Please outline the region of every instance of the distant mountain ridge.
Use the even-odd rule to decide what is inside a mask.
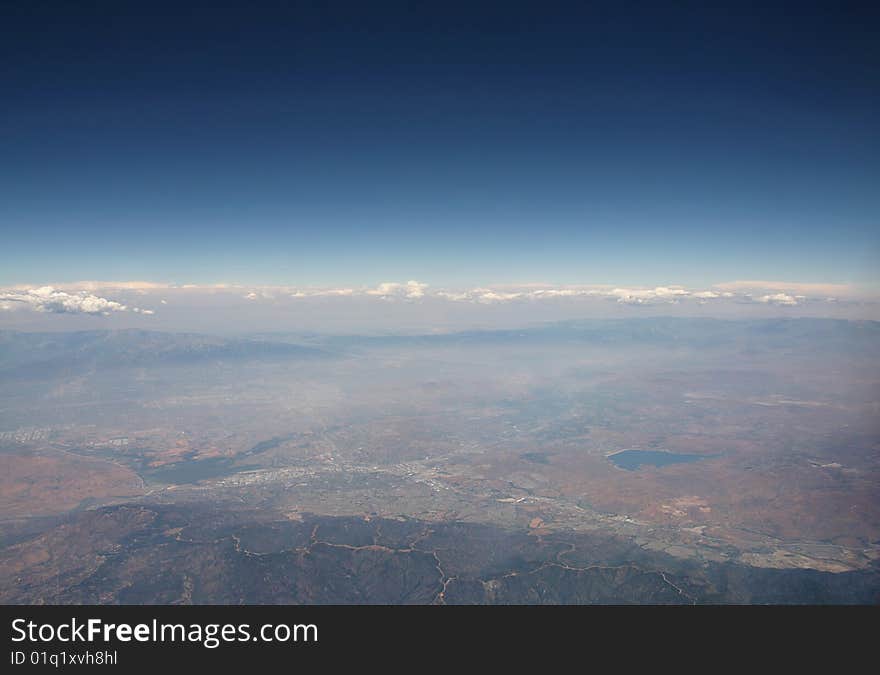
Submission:
[[[836,319],[754,319],[732,320],[709,318],[649,317],[645,318],[572,320],[514,329],[472,330],[437,334],[372,336],[335,336],[320,340],[317,335],[308,336],[318,344],[342,348],[354,346],[456,346],[502,343],[524,344],[530,341],[549,343],[557,342],[608,345],[632,344],[637,345],[679,345],[692,347],[721,346],[755,342],[767,347],[791,346],[808,342],[838,349],[880,349],[880,322],[863,320],[855,321]],[[264,333],[267,339],[274,336]]]
[[[830,319],[792,319],[734,320],[666,317],[660,318],[574,320],[518,329],[476,330],[438,334],[377,336],[264,333],[242,337],[225,337],[206,334],[147,331],[138,329],[31,333],[0,329],[0,378],[39,377],[116,368],[259,360],[319,359],[367,348],[400,347],[461,347],[487,345],[624,345],[701,348],[706,349],[731,347],[743,350],[803,349],[813,352],[875,354],[880,359],[880,322]]]
[[[329,357],[329,352],[314,347],[247,338],[230,338],[186,333],[182,334],[137,330],[112,330],[108,331],[81,331],[66,333],[25,333],[14,331],[0,331],[0,377],[39,377],[116,368],[179,365],[217,361],[237,361],[267,359],[312,359]]]

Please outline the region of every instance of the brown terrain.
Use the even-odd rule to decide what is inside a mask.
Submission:
[[[111,461],[87,458],[64,451],[42,449],[37,451],[8,452],[0,454],[0,510],[6,518],[46,515],[60,513],[91,503],[135,497],[144,493],[143,480],[131,469]]]
[[[214,504],[287,518],[410,519],[428,526],[457,523],[522,534],[545,555],[548,542],[602,534],[666,560],[667,570],[683,565],[731,565],[750,570],[811,570],[820,574],[874,573],[880,560],[880,396],[875,328],[842,324],[673,324],[652,328],[646,343],[593,342],[566,328],[559,341],[535,342],[529,333],[468,337],[474,344],[425,346],[424,339],[365,347],[333,343],[334,359],[218,362],[209,368],[175,362],[171,368],[101,371],[57,376],[49,369],[0,394],[0,501],[7,570],[26,581],[60,550],[53,565],[72,565],[71,574],[94,557],[63,541],[77,525],[59,523],[67,514],[116,505],[189,509]],[[709,331],[721,346],[692,349],[688,331]],[[622,464],[626,452],[675,460]],[[556,574],[561,568],[541,568],[535,575]],[[746,335],[725,343],[731,330]],[[345,538],[340,546],[368,546]],[[776,347],[766,335],[784,337]],[[616,341],[621,328],[608,328]],[[834,339],[812,337],[830,331]]]

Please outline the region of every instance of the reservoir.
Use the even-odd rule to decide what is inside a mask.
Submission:
[[[256,466],[234,466],[234,458],[226,457],[216,457],[200,460],[184,461],[145,471],[143,476],[149,483],[168,484],[191,484],[203,480],[218,478],[257,468]]]
[[[661,450],[636,450],[628,449],[608,455],[607,458],[618,467],[626,470],[633,471],[644,465],[660,467],[673,464],[695,462],[710,457],[705,455],[675,453]]]

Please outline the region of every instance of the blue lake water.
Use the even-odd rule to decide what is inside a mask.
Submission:
[[[204,480],[222,477],[243,471],[259,468],[255,466],[234,466],[234,458],[222,457],[217,457],[200,460],[184,461],[145,471],[144,476],[148,483],[189,484]]]
[[[707,455],[684,454],[653,450],[625,450],[608,456],[608,459],[617,466],[626,470],[633,471],[644,465],[660,467],[673,464],[699,461],[708,457]]]

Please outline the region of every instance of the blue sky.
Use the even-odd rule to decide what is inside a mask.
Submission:
[[[425,9],[386,4],[321,10],[205,7],[183,16],[173,5],[24,3],[2,29],[4,105],[0,111],[0,222],[4,247],[0,284],[66,282],[85,279],[140,279],[184,283],[370,285],[391,279],[418,279],[434,286],[532,282],[704,286],[742,278],[875,285],[880,281],[880,135],[875,18],[853,7],[733,9],[569,4],[453,6]]]

